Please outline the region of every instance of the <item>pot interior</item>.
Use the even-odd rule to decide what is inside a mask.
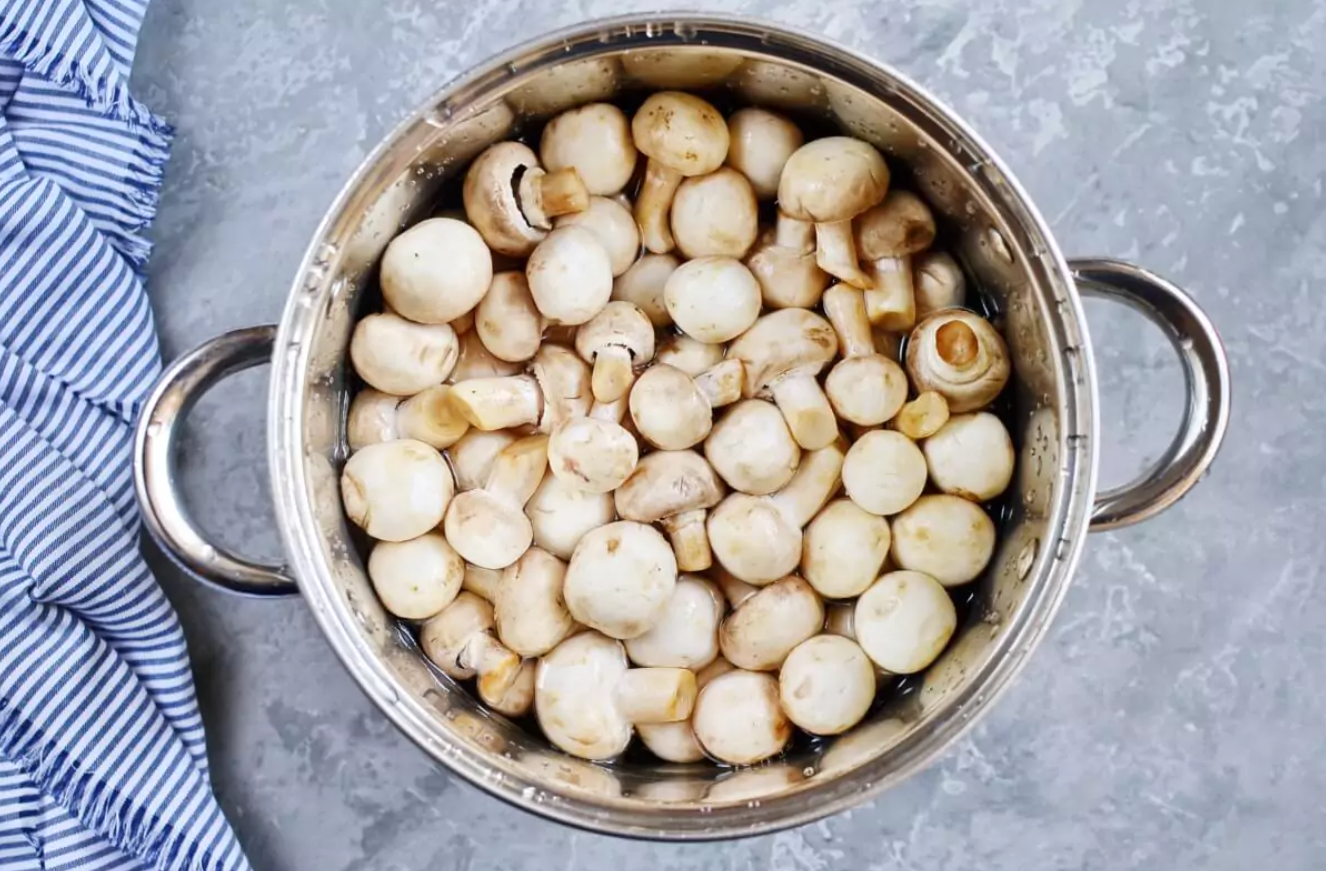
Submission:
[[[1093,386],[1080,309],[1056,246],[1020,189],[982,143],[920,89],[889,70],[808,37],[728,19],[659,17],[601,22],[524,46],[449,87],[389,137],[347,186],[314,241],[291,296],[278,345],[272,391],[272,479],[288,551],[305,595],[339,655],[377,703],[432,756],[502,798],[575,825],[648,837],[699,838],[752,834],[803,822],[845,808],[913,771],[955,738],[1016,671],[1052,616],[1076,560],[1094,483]],[[755,104],[789,112],[813,135],[843,131],[879,146],[902,183],[923,193],[941,220],[940,244],[957,256],[1009,342],[1015,372],[1004,415],[1020,454],[1013,486],[999,508],[1002,541],[984,577],[972,587],[962,627],[940,661],[881,702],[863,724],[841,738],[796,744],[783,758],[751,770],[659,763],[641,753],[611,765],[595,765],[564,756],[528,727],[486,712],[470,694],[427,666],[409,637],[379,605],[363,569],[364,548],[343,519],[337,481],[346,452],[343,422],[354,379],[346,363],[349,334],[358,315],[379,305],[375,264],[394,233],[418,220],[459,204],[460,179],[469,160],[495,140],[535,136],[543,120],[565,107],[605,99],[629,108],[647,92],[666,88],[695,90],[724,108]]]

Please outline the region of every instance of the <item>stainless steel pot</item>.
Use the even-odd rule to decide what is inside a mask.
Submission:
[[[166,551],[198,577],[225,589],[254,596],[302,594],[345,666],[379,707],[437,761],[501,799],[564,823],[614,834],[680,840],[746,836],[805,823],[859,803],[915,772],[958,738],[1005,688],[1038,643],[1064,595],[1088,532],[1143,521],[1173,504],[1196,483],[1217,452],[1228,421],[1229,387],[1225,354],[1212,324],[1176,286],[1139,267],[1107,260],[1065,261],[1043,219],[997,156],[955,114],[923,89],[883,64],[810,36],[767,24],[710,15],[652,14],[595,22],[545,37],[490,61],[442,89],[381,143],[354,174],[325,217],[295,279],[281,324],[224,334],[175,362],[142,411],[137,440],[137,486],[147,526]],[[519,134],[525,122],[582,102],[658,86],[726,90],[734,101],[784,107],[867,139],[913,171],[914,182],[936,208],[971,276],[1001,311],[1015,365],[1013,430],[1020,452],[1012,510],[971,619],[916,692],[838,740],[794,750],[780,763],[751,771],[632,762],[601,768],[560,755],[537,736],[483,710],[470,696],[430,670],[376,601],[343,518],[336,477],[345,455],[346,351],[352,324],[374,281],[376,260],[396,230],[435,209],[439,192],[486,144]],[[275,509],[289,562],[278,566],[251,562],[210,542],[184,511],[172,474],[172,451],[180,422],[200,393],[233,371],[271,362],[268,448]],[[1187,405],[1180,432],[1154,468],[1123,489],[1095,493],[1099,427],[1093,357],[1079,298],[1084,294],[1103,296],[1136,307],[1164,330],[1180,357],[1187,383]]]

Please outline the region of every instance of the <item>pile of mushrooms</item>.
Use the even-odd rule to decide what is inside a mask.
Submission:
[[[473,683],[481,701],[506,717],[533,716],[552,745],[584,760],[611,760],[636,736],[663,761],[752,765],[779,755],[796,731],[837,736],[855,727],[895,677],[922,672],[944,652],[959,622],[950,589],[977,580],[992,556],[997,528],[984,506],[1010,486],[1015,452],[1005,424],[989,408],[1009,381],[1009,353],[996,327],[967,307],[963,270],[939,248],[934,217],[922,197],[891,185],[890,167],[872,144],[842,135],[809,140],[791,119],[762,108],[743,108],[729,117],[694,94],[666,91],[649,96],[631,118],[606,102],[579,106],[550,119],[537,146],[499,142],[475,158],[463,181],[464,216],[425,219],[390,242],[379,270],[385,311],[364,315],[353,332],[349,357],[363,385],[349,408],[342,492],[347,517],[374,539],[367,572],[386,610],[417,628],[421,650],[444,676]]]

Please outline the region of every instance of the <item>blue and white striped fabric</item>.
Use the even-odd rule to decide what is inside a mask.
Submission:
[[[138,552],[138,525],[130,462],[132,420],[160,367],[153,320],[141,273],[150,249],[142,234],[153,217],[170,130],[128,94],[127,81],[146,0],[0,0],[0,869],[226,869],[247,869],[247,862],[210,789],[201,724],[181,627]]]

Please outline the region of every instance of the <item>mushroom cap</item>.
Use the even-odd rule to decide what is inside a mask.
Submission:
[[[531,547],[515,563],[505,568],[494,605],[498,637],[505,646],[524,657],[543,656],[574,631],[575,622],[565,606],[562,595],[566,565],[556,557],[536,547]]]
[[[546,235],[545,231],[531,225],[523,211],[516,192],[518,178],[540,165],[534,151],[520,142],[504,141],[491,145],[476,158],[466,173],[463,186],[463,201],[466,215],[489,248],[501,254],[516,257],[526,257]]]
[[[900,569],[924,572],[946,586],[956,586],[974,580],[984,569],[993,553],[996,535],[993,522],[981,507],[970,501],[957,496],[942,494],[922,496],[908,509],[893,520],[891,556]]]
[[[420,646],[429,660],[450,677],[463,681],[475,676],[475,669],[468,663],[462,661],[466,646],[474,635],[490,631],[494,625],[493,609],[490,603],[475,595],[463,591],[437,615],[425,622],[420,628]]]
[[[383,605],[390,613],[407,620],[425,620],[435,615],[452,602],[460,591],[465,570],[464,562],[442,535],[434,531],[403,542],[379,542],[374,546],[367,563],[367,572]]]
[[[419,537],[438,525],[451,503],[455,488],[452,472],[439,452],[420,441],[404,439],[366,446],[348,459],[341,475],[342,498],[347,516],[376,540],[400,542]]]
[[[884,159],[875,147],[858,139],[839,136],[814,140],[803,145],[788,158],[780,178],[778,193],[779,207],[794,218],[822,223],[846,221],[876,205],[885,197],[891,176]]]
[[[611,261],[608,253],[593,232],[581,226],[562,226],[552,231],[531,253],[526,268],[526,275],[534,301],[541,314],[551,323],[573,325],[583,324],[599,312],[609,300],[612,291],[613,277]]]
[[[636,729],[645,747],[656,756],[665,761],[679,763],[689,763],[702,761],[705,757],[703,749],[696,740],[690,721],[681,721],[672,723],[650,724],[638,724]],[[700,796],[686,795],[675,800],[682,801],[691,800]],[[651,796],[656,800],[661,800],[656,796]]]
[[[708,755],[721,761],[736,765],[750,765],[776,755],[782,751],[792,736],[792,727],[780,705],[777,681],[772,675],[738,669],[716,677],[700,691],[692,718],[695,735]]]
[[[515,718],[523,717],[529,714],[533,706],[537,668],[537,660],[527,659],[522,662],[514,682],[500,696],[493,696],[483,682],[479,683],[480,698],[486,705],[504,716]]]
[[[894,189],[888,192],[882,202],[856,217],[853,224],[854,239],[859,257],[871,261],[887,258],[899,258],[923,251],[933,244],[936,233],[934,217],[928,205],[917,195],[909,191]]]
[[[535,708],[540,727],[551,743],[569,754],[587,759],[601,760],[614,758],[626,749],[633,732],[631,722],[618,710],[614,697],[614,690],[629,668],[621,643],[596,632],[584,632],[566,639],[541,659],[536,677]]]
[[[543,395],[544,407],[538,426],[542,431],[551,432],[562,422],[571,418],[587,416],[592,405],[591,372],[586,363],[570,348],[545,342],[539,349],[534,358],[532,369]]]
[[[965,277],[959,264],[950,254],[941,250],[930,250],[918,254],[913,258],[914,300],[917,318],[921,319],[942,308],[963,306],[965,299]]]
[[[453,499],[444,519],[444,533],[455,548],[467,561],[484,568],[502,569],[516,561],[530,546],[533,536],[530,522],[523,512],[509,501],[481,489],[462,492]]]
[[[732,257],[700,257],[682,264],[667,280],[664,290],[665,303],[672,319],[681,330],[694,339],[715,344],[726,342],[740,335],[756,323],[762,303],[759,283],[745,265]]]
[[[397,439],[397,409],[403,398],[371,388],[365,388],[357,393],[351,403],[347,414],[346,435],[349,448],[353,452],[368,445]]]
[[[793,308],[775,311],[764,315],[728,346],[728,357],[742,360],[746,367],[746,394],[748,398],[764,392],[772,382],[790,373],[817,374],[838,352],[838,339],[830,323],[822,317],[805,309]]]
[[[845,599],[860,595],[877,577],[889,553],[891,534],[886,520],[861,508],[849,499],[837,499],[826,505],[804,531],[801,567],[803,576],[821,596],[832,599]]]
[[[652,523],[680,513],[715,506],[723,496],[723,487],[712,467],[696,452],[689,450],[653,452],[642,459],[629,479],[616,490],[615,502],[618,515],[624,519],[644,523]]]
[[[745,257],[759,234],[758,205],[755,193],[746,177],[734,169],[723,167],[713,172],[688,178],[681,183],[674,196],[671,208],[671,228],[679,251],[687,258],[721,256],[739,259]]]
[[[667,365],[680,370],[695,379],[724,360],[724,347],[720,344],[705,343],[684,334],[677,334],[659,343],[655,357],[655,365]]]
[[[614,498],[612,493],[590,493],[554,475],[547,475],[524,509],[531,522],[535,544],[563,560],[569,560],[580,539],[591,530],[611,522],[615,516]]]
[[[628,639],[644,634],[660,619],[676,585],[677,571],[673,550],[664,537],[651,527],[631,521],[618,521],[589,532],[581,539],[572,556],[564,584],[564,597],[573,616],[582,623],[615,638]]]
[[[474,308],[487,290],[493,274],[492,255],[479,231],[464,222],[447,217],[424,220],[393,239],[384,252],[380,269],[380,283],[384,301],[401,316],[420,323],[445,324]]]
[[[682,575],[656,624],[644,634],[624,642],[631,661],[640,666],[685,668],[697,671],[712,662],[719,654],[718,627],[725,611],[725,602],[719,589],[705,578],[693,575]]]
[[[643,311],[655,327],[664,327],[672,323],[664,298],[664,287],[668,278],[680,265],[678,258],[671,254],[647,253],[615,279],[611,299],[633,303]]]
[[[933,390],[944,396],[952,414],[979,410],[994,400],[1008,381],[1010,370],[1008,349],[999,333],[989,321],[974,312],[958,309],[944,309],[932,313],[917,325],[911,334],[906,350],[906,368],[917,391]]]
[[[519,373],[522,368],[521,364],[504,361],[493,355],[484,345],[477,331],[471,330],[459,337],[459,355],[454,367],[446,381],[455,384],[479,378],[506,377]]]
[[[520,271],[506,271],[495,274],[487,294],[479,303],[476,311],[475,330],[486,349],[494,356],[501,360],[515,363],[527,361],[535,355],[542,340],[543,325],[542,317],[534,303],[525,274]]]
[[[699,443],[709,434],[712,424],[712,410],[708,400],[692,378],[680,370],[668,365],[655,365],[641,374],[632,387],[628,401],[631,416],[640,435],[651,444],[661,449],[675,451],[687,448]]]
[[[579,417],[565,420],[554,429],[549,445],[549,466],[554,475],[570,484],[591,492],[604,493],[614,490],[630,477],[637,465],[639,454],[637,442],[623,427],[615,422],[588,417]]]
[[[742,581],[760,585],[769,584],[795,570],[800,559],[802,544],[802,531],[790,522],[770,499],[732,492],[710,512],[706,526],[712,550],[722,566]]]
[[[799,128],[786,117],[760,108],[748,107],[733,113],[728,120],[730,142],[727,164],[744,175],[749,181],[757,197],[763,201],[776,198],[783,168],[792,154],[804,144],[804,136]]]
[[[854,626],[858,643],[876,664],[894,674],[910,674],[920,671],[932,663],[946,647],[956,628],[957,621],[955,608],[946,590],[936,579],[919,571],[895,571],[882,576],[858,599],[854,616]]]
[[[457,337],[449,325],[415,323],[394,313],[371,314],[360,320],[353,331],[349,351],[356,372],[370,386],[385,393],[406,397],[446,380],[456,365],[459,349]]]
[[[773,671],[778,669],[793,648],[822,631],[825,617],[823,602],[806,581],[796,576],[788,576],[764,588],[743,602],[729,614],[720,627],[719,642],[723,656],[737,667],[757,671]]]
[[[857,440],[847,452],[842,469],[843,486],[851,500],[864,510],[882,516],[897,514],[915,502],[924,491],[928,474],[925,457],[913,441],[900,433],[888,430],[871,430]]]
[[[608,254],[612,275],[619,276],[625,273],[635,262],[641,250],[640,232],[631,210],[615,200],[599,196],[590,197],[589,206],[583,211],[561,216],[555,220],[555,227],[578,226],[590,231]]]
[[[780,702],[789,719],[807,732],[818,735],[837,735],[854,726],[863,719],[875,697],[876,678],[874,665],[862,648],[854,641],[835,635],[820,635],[807,640],[791,651],[783,663],[779,676]]]
[[[998,417],[987,412],[956,415],[925,442],[924,452],[932,481],[942,492],[981,502],[995,498],[1007,488],[1013,476],[1015,458],[1014,447],[1008,432]]]
[[[631,134],[630,122],[620,109],[610,103],[591,103],[570,109],[551,119],[545,127],[540,140],[540,157],[547,171],[574,168],[592,195],[609,196],[620,192],[632,178],[638,156]]]
[[[486,483],[497,456],[508,446],[517,440],[516,435],[508,430],[487,431],[471,429],[447,451],[455,475],[456,487],[460,492],[480,488]]]
[[[775,405],[762,400],[749,399],[732,406],[713,427],[703,445],[706,458],[721,478],[733,489],[753,495],[767,495],[780,489],[791,480],[800,462],[801,449],[792,436],[782,414]]]
[[[835,412],[840,418],[862,426],[878,426],[893,418],[906,403],[909,386],[906,374],[900,365],[882,355],[873,354],[867,356],[842,359],[833,366],[825,380],[825,392]]]
[[[577,330],[575,345],[577,352],[584,360],[592,362],[596,354],[608,347],[619,347],[627,349],[638,366],[653,360],[655,348],[655,339],[653,326],[644,312],[635,303],[620,301],[609,301],[601,311]]]
[[[726,158],[730,140],[727,125],[721,113],[707,101],[689,94],[673,91],[660,91],[648,97],[632,119],[632,133],[636,148],[650,158],[685,176],[697,176],[717,170]]]

